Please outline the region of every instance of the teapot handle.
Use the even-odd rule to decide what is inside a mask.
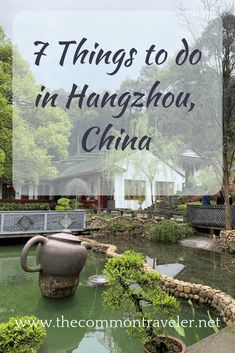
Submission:
[[[28,267],[27,260],[27,256],[30,249],[35,243],[41,243],[45,244],[48,240],[44,237],[39,235],[30,239],[25,245],[21,253],[21,265],[24,271],[29,272],[38,272],[42,270],[40,263],[38,266],[34,267]]]

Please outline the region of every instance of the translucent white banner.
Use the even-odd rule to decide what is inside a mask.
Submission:
[[[22,12],[14,18],[14,65],[13,164],[13,177],[15,190],[22,195],[65,195],[84,196],[92,200],[98,196],[107,197],[121,207],[130,207],[132,202],[149,205],[160,195],[173,195],[214,194],[221,188],[222,172],[221,162],[222,140],[222,78],[221,63],[222,43],[220,18],[207,23],[201,13],[191,13],[197,32],[193,37],[191,30],[181,23],[174,12],[116,12]]]

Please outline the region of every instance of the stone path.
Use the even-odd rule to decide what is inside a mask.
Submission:
[[[189,353],[235,353],[235,326],[234,324],[232,325],[227,327],[221,330],[219,334],[214,334],[206,338],[192,346],[188,348],[186,352]]]

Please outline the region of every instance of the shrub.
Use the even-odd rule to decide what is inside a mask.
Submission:
[[[201,201],[191,201],[193,202],[189,202],[186,204],[181,204],[177,205],[176,210],[181,211],[185,211],[187,209],[187,205],[201,205]],[[213,203],[211,199],[211,202],[213,205],[214,201]]]
[[[173,243],[175,243],[179,240],[193,235],[194,233],[194,229],[190,226],[188,224],[182,223],[181,224],[174,221],[169,220],[165,220],[153,227],[150,231],[150,236],[152,240],[157,241]]]
[[[176,210],[179,211],[185,211],[187,208],[187,204],[179,204],[178,206],[177,204]]]
[[[60,198],[59,200],[58,198],[57,204],[55,208],[58,211],[70,210],[72,209],[71,206],[71,200],[67,198]]]
[[[112,225],[111,223],[110,230],[113,232],[119,232],[119,231],[121,232],[125,230],[125,228],[123,224],[117,223],[113,223]]]
[[[123,232],[127,230],[127,231],[131,231],[132,230],[136,227],[135,226],[132,222],[127,222],[129,223],[115,223],[111,224],[110,228],[111,232],[115,233],[116,232]]]
[[[0,353],[36,353],[43,343],[46,336],[46,331],[42,324],[36,317],[32,316],[25,316],[21,317],[14,317],[10,318],[8,322],[0,324]],[[37,323],[37,325],[32,325],[33,322]],[[24,323],[21,325],[18,323]]]

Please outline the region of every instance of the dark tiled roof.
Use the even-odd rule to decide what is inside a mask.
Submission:
[[[57,175],[56,179],[62,179],[75,177],[93,173],[100,172],[104,170],[104,156],[102,155],[95,155],[97,156],[92,156],[85,159],[82,157],[76,158],[78,159],[69,160],[59,163],[56,166],[59,171],[58,175]]]

